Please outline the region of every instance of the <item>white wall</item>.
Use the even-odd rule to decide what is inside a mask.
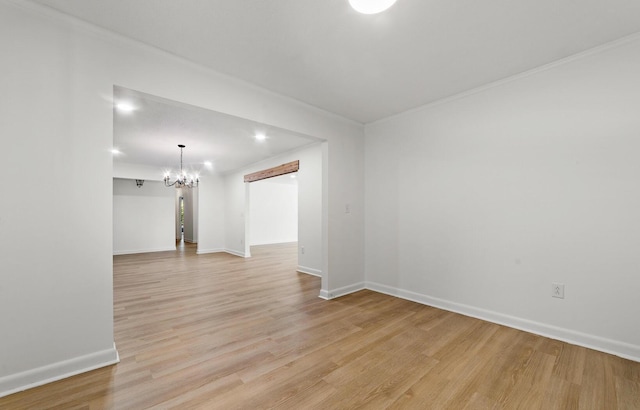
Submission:
[[[113,178],[134,179],[143,179],[147,181],[163,181],[163,171],[157,167],[143,165],[118,162],[113,162]]]
[[[435,305],[640,360],[639,292],[640,288],[640,159],[640,97],[640,41],[639,37],[458,98],[366,126],[366,281],[370,288]],[[565,299],[551,298],[551,282],[565,283]]]
[[[278,177],[254,182],[250,184],[250,245],[258,245],[297,242],[298,238],[298,188],[296,179],[292,179],[290,174]]]
[[[199,191],[197,188],[191,195],[192,228],[192,234],[191,243],[198,243],[199,225]]]
[[[135,180],[114,178],[113,183],[113,255],[173,250],[176,250],[175,243],[174,224],[175,216],[174,189],[165,187],[162,182],[154,181],[145,181],[142,187],[137,188]]]
[[[245,199],[248,189],[243,180],[244,173],[240,172],[229,175],[225,175],[224,180],[225,204],[225,250],[230,253],[244,257],[250,257],[250,253],[247,245],[245,239],[246,234],[245,215],[248,209]]]
[[[322,228],[323,194],[322,190],[323,184],[323,144],[319,144],[307,148],[297,153],[297,157],[300,161],[300,168],[296,177],[298,189],[298,271],[323,277],[322,253],[325,246],[322,242]],[[304,246],[304,253],[301,251]]]
[[[3,280],[0,284],[0,311],[13,313],[0,318],[3,334],[0,352],[0,394],[113,362],[118,358],[113,342],[112,275],[113,228],[112,207],[112,92],[115,85],[210,109],[327,140],[326,224],[324,228],[327,259],[323,287],[362,284],[364,280],[363,207],[363,127],[358,124],[201,67],[168,54],[108,33],[29,2],[0,0],[0,47],[4,64],[0,81],[3,97],[0,101],[0,135],[11,147],[0,154],[8,180],[30,181],[12,186],[12,198],[20,198],[19,206],[13,201],[0,201],[0,229],[6,233],[0,239],[0,258],[3,262]],[[208,246],[216,242],[213,226],[216,222],[200,222],[200,236],[207,236]],[[200,201],[200,218],[217,204],[209,191]],[[352,213],[346,216],[342,210],[346,201],[352,202]],[[64,176],[64,185],[52,183]]]
[[[3,95],[0,101],[0,137],[7,148],[0,153],[7,180],[26,181],[11,188],[11,201],[4,197],[0,204],[0,260],[2,264],[2,279],[0,283],[0,395],[70,373],[118,361],[113,341],[112,246],[112,182],[110,145],[112,120],[111,109],[99,96],[111,94],[112,85],[107,82],[97,82],[89,75],[92,52],[74,62],[77,55],[84,53],[86,42],[70,33],[68,29],[39,16],[27,14],[4,0],[0,5],[0,48],[3,62],[0,83]]]
[[[226,251],[226,226],[225,199],[224,182],[221,176],[206,176],[201,178],[198,189],[198,242],[197,253],[201,254]]]

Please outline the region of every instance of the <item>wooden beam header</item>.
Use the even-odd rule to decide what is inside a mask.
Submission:
[[[282,165],[248,174],[244,176],[244,183],[253,182],[274,177],[291,173],[299,171],[299,159]]]

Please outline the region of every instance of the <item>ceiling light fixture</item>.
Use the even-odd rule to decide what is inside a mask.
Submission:
[[[266,135],[264,134],[256,134],[255,137],[256,140],[260,141],[264,141],[266,139]]]
[[[393,5],[397,0],[349,0],[350,6],[357,11],[364,14],[374,14],[379,13],[387,9]]]
[[[199,179],[197,175],[195,177],[186,175],[183,170],[183,150],[185,147],[185,145],[179,144],[178,146],[181,152],[180,157],[180,173],[177,178],[174,182],[170,182],[170,176],[167,174],[165,174],[164,179],[165,186],[168,187],[174,186],[177,188],[184,188],[182,187],[190,188],[194,188],[198,187]]]

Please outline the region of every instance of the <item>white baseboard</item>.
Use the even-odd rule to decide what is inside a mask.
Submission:
[[[229,254],[245,258],[248,257],[250,257],[250,255],[247,255],[243,252],[233,250],[229,249],[225,249],[224,252],[229,253]]]
[[[276,242],[268,241],[270,242],[260,243],[250,243],[250,246],[259,246],[278,245],[282,245],[289,244],[293,245],[299,243],[296,241],[290,241]]]
[[[122,255],[131,254],[148,253],[157,252],[172,251],[176,251],[177,248],[174,245],[173,247],[161,248],[142,249],[134,250],[123,250],[113,251],[113,255]]]
[[[326,299],[332,299],[336,298],[365,289],[366,289],[364,281],[354,284],[343,287],[330,290],[326,292]]]
[[[119,359],[118,353],[114,344],[112,348],[67,360],[58,362],[37,368],[0,378],[0,397],[2,397],[25,390],[69,377],[82,373],[118,363]]]
[[[226,252],[227,251],[223,248],[215,248],[213,249],[197,249],[196,254],[200,255],[201,254],[220,253]]]
[[[241,252],[224,248],[216,248],[212,249],[198,249],[195,253],[199,255],[203,254],[220,253],[227,253],[232,255],[241,257],[245,258],[248,257],[248,256]]]
[[[542,336],[614,355],[634,361],[640,362],[640,346],[633,345],[618,341],[550,325],[475,307],[445,300],[373,282],[366,282],[365,287],[367,289],[449,311],[517,329]]]
[[[322,277],[322,271],[320,270],[302,266],[298,265],[296,271],[297,269],[297,272],[308,274],[313,276]]]
[[[321,289],[319,296],[319,298],[327,300],[329,300],[329,292],[327,290]]]

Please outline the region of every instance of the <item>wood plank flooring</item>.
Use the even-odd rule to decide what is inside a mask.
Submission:
[[[2,398],[0,409],[356,409],[640,409],[640,363],[369,291],[363,291],[328,302],[318,298],[321,279],[296,272],[296,244],[252,247],[253,258],[244,259],[225,254],[195,255],[195,248],[188,245],[180,251],[114,257],[114,293],[115,337],[121,363]]]

